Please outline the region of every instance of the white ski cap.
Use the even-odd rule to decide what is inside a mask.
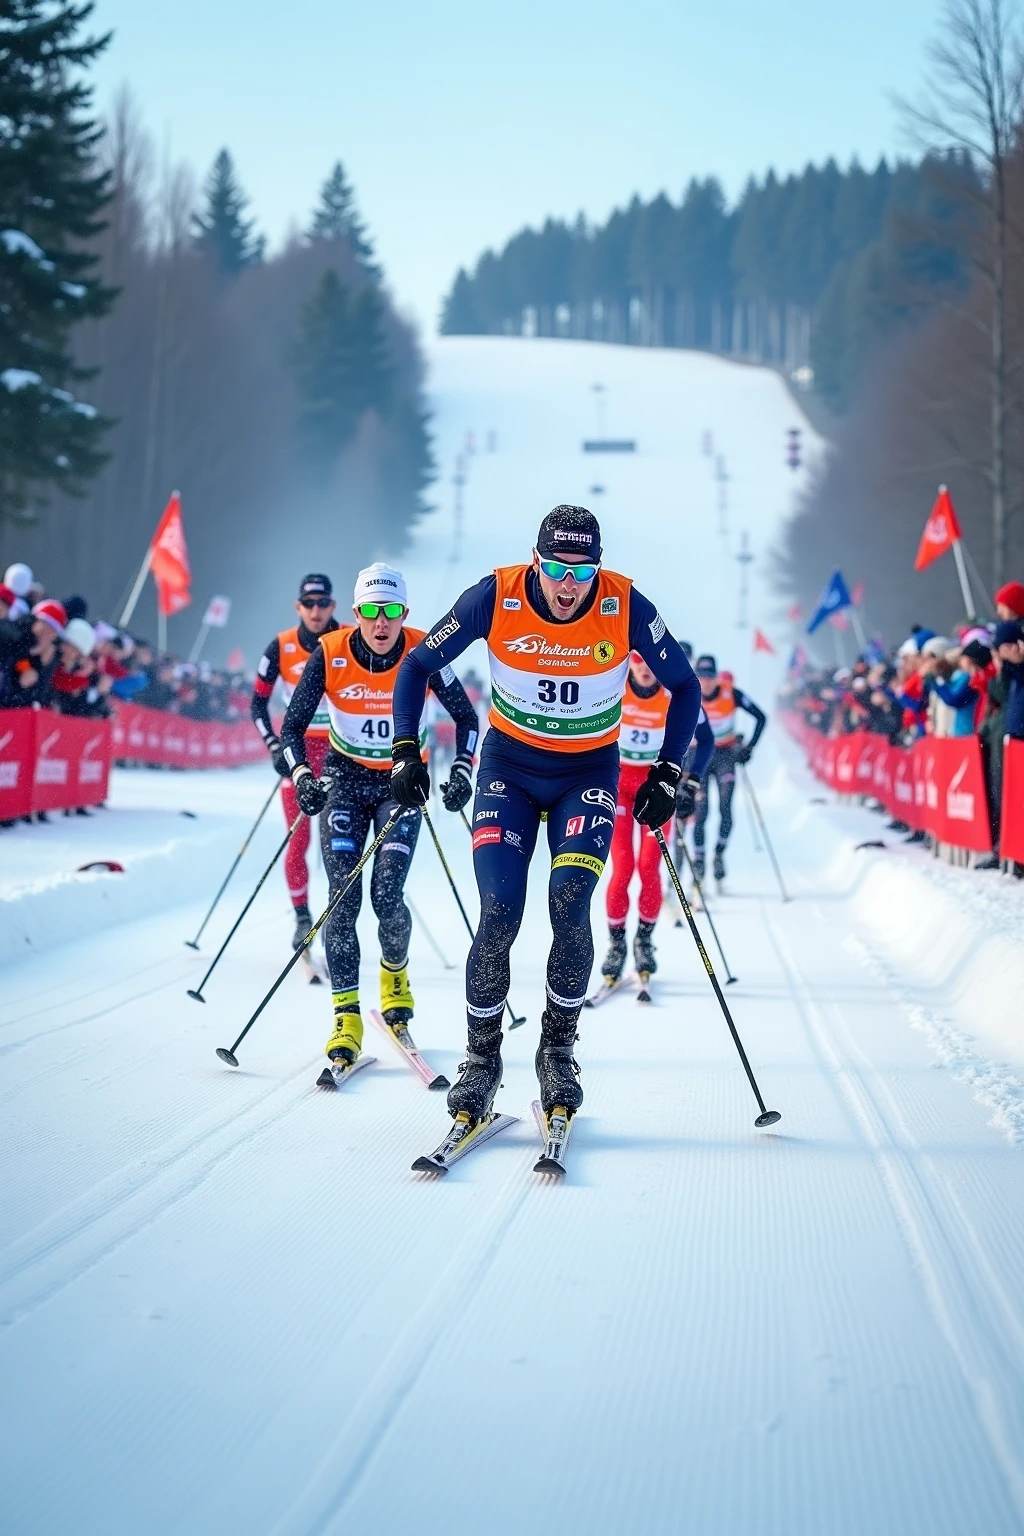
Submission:
[[[81,618],[74,618],[69,621],[64,630],[63,639],[77,650],[85,657],[91,656],[96,644],[96,634],[94,628],[85,620]]]
[[[399,602],[408,607],[406,582],[401,572],[383,562],[376,562],[358,573],[354,587],[353,606],[357,607],[364,602]]]
[[[33,572],[27,564],[15,562],[8,566],[4,576],[4,584],[11,588],[17,596],[23,598],[28,594],[33,582]]]

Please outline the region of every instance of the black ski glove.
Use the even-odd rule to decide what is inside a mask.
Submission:
[[[472,759],[469,754],[460,753],[455,758],[452,764],[448,782],[441,786],[443,804],[446,810],[455,813],[462,811],[472,797],[471,775],[472,771]]]
[[[692,775],[680,781],[677,787],[675,797],[675,814],[684,820],[693,815],[700,786],[700,779]]]
[[[672,816],[675,810],[677,786],[681,776],[681,767],[660,758],[649,770],[647,777],[636,794],[633,812],[634,820],[653,829],[662,827]]]
[[[274,770],[283,778],[290,778],[291,771],[284,754],[284,750],[280,741],[276,735],[271,735],[265,738],[265,744],[268,750]]]
[[[741,743],[735,752],[735,760],[737,764],[742,765],[750,761],[753,754],[753,750],[751,746],[744,743]]]
[[[430,778],[427,766],[421,760],[419,742],[409,739],[403,739],[392,743],[391,793],[394,800],[404,809],[415,809],[426,805],[430,792]]]
[[[325,808],[329,797],[329,789],[313,773],[308,765],[302,764],[293,771],[292,780],[300,810],[308,817],[316,816]]]

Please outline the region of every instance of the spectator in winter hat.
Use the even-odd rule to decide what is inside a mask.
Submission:
[[[4,576],[4,585],[10,588],[15,594],[15,602],[11,605],[10,618],[22,618],[29,610],[30,603],[26,600],[31,589],[33,581],[33,574],[30,567],[22,563],[15,562],[8,566]]]
[[[995,599],[997,619],[1001,621],[1024,620],[1024,584],[1017,582],[1008,582],[995,593]]]
[[[79,619],[86,620],[88,613],[88,607],[87,600],[79,594],[73,594],[63,600],[63,604],[69,620]]]
[[[7,619],[10,615],[11,608],[17,599],[17,595],[10,587],[3,583],[0,583],[0,620]]]
[[[0,684],[0,708],[28,707],[35,704],[44,705],[49,702],[51,680],[58,662],[58,642],[66,623],[66,615],[61,605],[53,600],[45,600],[37,604],[30,615],[15,621],[5,621],[0,632],[0,655],[9,659]]]

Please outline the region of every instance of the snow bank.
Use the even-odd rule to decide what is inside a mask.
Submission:
[[[851,909],[872,954],[914,986],[917,1001],[908,1006],[923,1008],[931,1023],[925,1031],[941,1056],[948,1050],[950,1018],[996,1053],[1024,1067],[1024,882],[1010,881],[996,874],[950,866],[917,845],[905,846],[900,835],[885,830],[885,818],[857,806],[843,804],[812,779],[797,749],[779,744],[785,765],[778,770],[767,796],[775,813],[814,818],[816,835],[807,842],[825,859],[828,882],[851,900]],[[857,848],[868,840],[885,842],[884,849]],[[962,1041],[956,1048],[961,1055],[969,1048]],[[923,1015],[911,1021],[921,1028]],[[808,799],[826,802],[808,806]]]

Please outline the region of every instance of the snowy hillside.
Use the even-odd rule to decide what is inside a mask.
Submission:
[[[492,1536],[975,1536],[1024,1534],[1024,1067],[1020,889],[998,889],[895,843],[880,851],[878,818],[831,803],[771,724],[752,771],[793,900],[783,905],[742,795],[729,856],[729,894],[713,898],[712,914],[737,982],[727,996],[765,1097],[783,1120],[766,1134],[691,936],[664,908],[651,1006],[640,1008],[627,988],[584,1016],[578,1050],[585,1092],[563,1185],[546,1186],[531,1173],[540,1148],[530,1110],[549,927],[540,854],[512,964],[511,1001],[528,1022],[506,1037],[499,1107],[519,1122],[435,1182],[409,1171],[448,1126],[444,1107],[368,1023],[366,1048],[378,1061],[334,1094],[316,1090],[330,1021],[330,994],[291,974],[226,1068],[213,1053],[234,1040],[289,955],[290,906],[275,870],[198,1003],[188,999],[283,834],[274,805],[196,953],[186,946],[271,784],[269,767],[212,775],[116,772],[108,811],[0,833],[0,1389],[0,1530],[8,1536],[442,1536],[477,1528]],[[562,498],[600,506],[609,560],[661,602],[682,637],[718,651],[767,702],[738,619],[738,534],[748,529],[754,554],[750,619],[771,625],[762,557],[800,479],[783,465],[784,433],[800,419],[775,376],[693,355],[467,337],[437,342],[432,359],[444,501],[407,558],[416,621],[429,622],[463,586],[497,563],[526,558],[541,515]],[[464,1049],[464,928],[426,836],[410,873],[415,1038],[433,1066],[453,1079]],[[471,915],[476,906],[469,841],[459,820],[435,806],[435,823]],[[608,435],[637,438],[636,456],[583,456],[579,442],[598,431],[593,382],[605,383]],[[364,1006],[376,998],[376,927],[367,901],[360,922]],[[457,545],[450,476],[468,429],[475,433]],[[730,476],[727,530],[722,533],[708,430]],[[100,857],[123,862],[124,874],[75,874]],[[323,870],[313,867],[313,908],[324,905]]]

